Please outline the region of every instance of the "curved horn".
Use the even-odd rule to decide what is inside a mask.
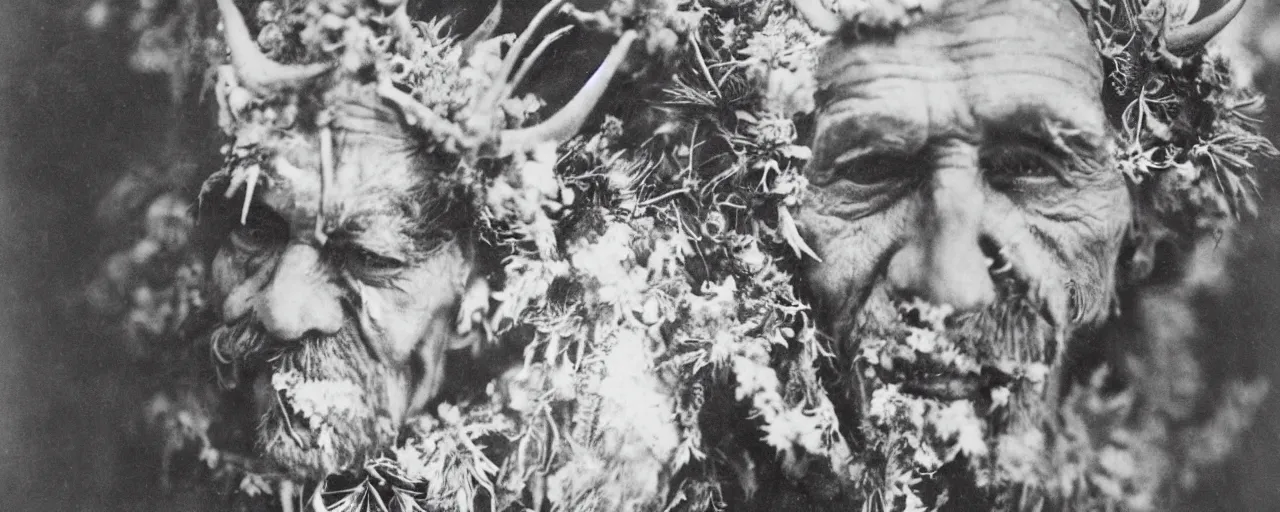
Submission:
[[[520,84],[528,73],[532,70],[533,66],[550,45],[561,38],[568,32],[573,29],[573,25],[567,25],[556,30],[549,34],[533,49],[512,78],[507,85],[508,93],[503,95],[504,98]]]
[[[1168,29],[1166,36],[1166,46],[1171,53],[1180,54],[1190,53],[1200,49],[1225,28],[1227,24],[1235,18],[1243,7],[1245,0],[1228,0],[1215,12],[1206,16],[1199,21],[1182,26]]]
[[[518,36],[517,40],[513,43],[503,61],[501,71],[497,78],[501,82],[509,79],[516,62],[534,34],[548,16],[566,0],[552,0],[539,10],[524,31]]]
[[[401,0],[389,16],[388,22],[393,32],[397,38],[403,51],[412,56],[417,54],[417,42],[413,34],[413,23],[407,12],[407,2]]]
[[[539,10],[526,28],[517,38],[504,57],[499,73],[495,77],[495,82],[484,98],[483,105],[490,109],[496,109],[498,104],[505,99],[504,96],[508,89],[508,81],[517,61],[535,32],[550,14],[566,1],[564,0],[552,0]]]
[[[551,142],[558,144],[568,140],[576,134],[597,104],[624,60],[632,44],[637,38],[636,31],[628,30],[622,36],[596,71],[591,76],[583,87],[564,108],[545,121],[537,125],[525,128],[501,131],[498,151],[500,156],[507,156],[520,152],[528,151],[541,144]]]
[[[330,65],[321,63],[305,65],[282,65],[271,60],[263,54],[251,36],[244,19],[232,0],[217,0],[223,19],[225,34],[233,65],[243,84],[250,89],[260,93],[283,88],[298,87],[329,69]]]
[[[839,31],[842,23],[839,17],[821,4],[821,0],[792,0],[792,4],[799,15],[816,31],[826,34],[833,34]]]
[[[479,26],[463,41],[461,45],[463,49],[462,62],[466,62],[478,44],[490,38],[500,21],[503,9],[502,0],[497,0],[493,8]]]

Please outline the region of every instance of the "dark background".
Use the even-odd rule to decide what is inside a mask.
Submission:
[[[90,0],[9,0],[0,2],[0,510],[146,510],[145,497],[158,491],[155,455],[125,444],[140,405],[120,379],[126,360],[112,339],[87,323],[78,304],[80,288],[94,267],[102,237],[112,235],[93,223],[94,203],[126,168],[162,163],[169,89],[166,78],[133,73],[126,62],[134,42],[121,31],[92,32],[82,19]],[[1264,193],[1262,216],[1246,227],[1251,239],[1229,272],[1235,291],[1209,305],[1205,342],[1212,353],[1210,373],[1258,372],[1270,377],[1274,389],[1235,458],[1189,506],[1189,510],[1264,511],[1280,509],[1280,334],[1280,200],[1280,167],[1269,162],[1261,173]],[[1280,99],[1280,74],[1263,72],[1258,86]],[[1280,133],[1280,111],[1267,115],[1269,133]],[[1254,21],[1247,31],[1262,31],[1270,24]]]
[[[112,352],[110,338],[100,337],[77,320],[76,289],[90,263],[99,235],[91,223],[94,200],[126,167],[126,160],[146,148],[167,99],[161,84],[131,74],[124,60],[129,43],[120,35],[114,39],[79,29],[82,3],[25,1],[0,2],[0,128],[0,166],[0,234],[0,294],[0,439],[0,507],[9,510],[111,510],[114,489],[154,490],[154,478],[143,480],[141,471],[128,470],[120,441],[129,425],[127,413],[135,408],[118,389],[118,355]]]

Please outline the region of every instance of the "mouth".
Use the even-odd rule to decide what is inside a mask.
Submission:
[[[247,383],[247,398],[256,415],[256,421],[242,425],[246,433],[252,432],[254,451],[264,459],[299,477],[319,476],[342,471],[378,453],[393,443],[399,427],[395,398],[402,383],[402,376],[384,362],[371,356],[352,324],[333,335],[286,343],[271,338],[250,320],[220,325],[210,335],[210,355],[220,381],[228,391]]]
[[[257,405],[261,413],[256,430],[256,448],[266,459],[275,463],[284,470],[300,476],[308,477],[338,473],[350,469],[388,446],[395,437],[395,427],[374,403],[378,400],[364,393],[355,382],[331,380],[311,380],[296,371],[266,371],[258,375],[254,380]]]
[[[286,391],[281,389],[273,389],[271,393],[275,400],[271,407],[271,413],[277,416],[283,425],[283,431],[298,449],[318,449],[319,445],[315,437],[307,435],[311,442],[306,442],[299,433],[299,429],[311,432],[309,420],[295,409],[292,402],[286,395]]]
[[[314,430],[311,420],[299,410],[289,395],[289,389],[283,385],[277,373],[267,367],[256,373],[253,382],[255,402],[260,420],[259,428],[279,433],[284,441],[299,450],[310,450],[318,448],[317,439],[311,434]]]
[[[877,376],[886,383],[900,385],[903,392],[921,397],[942,401],[971,400],[980,400],[991,397],[994,389],[1014,386],[1021,378],[991,366],[982,366],[977,373],[966,373],[954,367],[942,365],[934,361],[918,361],[913,364],[895,365],[893,370],[880,370]]]
[[[857,329],[859,358],[864,364],[865,376],[883,384],[899,386],[900,391],[916,396],[941,401],[973,400],[978,403],[999,402],[1012,393],[1034,393],[1041,389],[1065,331],[1052,307],[1045,305],[1047,301],[1033,300],[1025,281],[1020,283],[1000,283],[1009,286],[1017,285],[1020,293],[1004,293],[998,304],[982,311],[954,313],[951,308],[936,306],[920,300],[910,302],[894,301],[882,302],[873,308],[895,308],[897,315],[865,315],[864,329]]]

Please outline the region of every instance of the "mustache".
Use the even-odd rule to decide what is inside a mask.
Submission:
[[[251,318],[243,318],[213,327],[207,334],[209,356],[216,371],[217,382],[225,389],[245,388],[258,410],[255,432],[255,449],[283,470],[300,478],[311,478],[343,471],[376,454],[394,441],[398,428],[391,423],[388,405],[394,393],[391,381],[403,381],[407,376],[385,364],[369,350],[365,335],[354,321],[346,321],[336,333],[286,341],[273,336],[262,324]],[[316,396],[316,392],[332,384],[353,385],[361,396],[356,400],[348,394]],[[277,387],[277,376],[286,376],[284,389]]]
[[[1023,362],[1046,362],[1056,357],[1059,343],[1053,320],[1046,313],[1046,301],[1023,296],[1001,296],[989,307],[970,312],[958,313],[948,322],[946,333],[964,350],[990,360],[1007,359]]]
[[[1056,357],[1064,335],[1062,319],[1055,314],[1049,294],[1055,292],[1042,288],[1038,290],[1026,281],[1009,276],[1004,276],[997,282],[995,302],[977,310],[953,312],[938,325],[930,325],[928,309],[937,305],[891,297],[888,291],[883,288],[874,292],[856,313],[850,331],[850,342],[856,344],[861,337],[874,336],[892,340],[902,340],[915,328],[937,329],[965,353],[985,361],[1011,360],[1022,362],[1050,362]]]
[[[207,335],[210,359],[216,369],[219,382],[228,390],[237,387],[245,370],[271,370],[277,372],[297,372],[305,376],[349,381],[361,384],[373,384],[382,382],[379,378],[381,359],[356,324],[348,321],[335,333],[328,335],[312,335],[296,340],[284,341],[272,336],[257,320],[247,317],[214,327]]]

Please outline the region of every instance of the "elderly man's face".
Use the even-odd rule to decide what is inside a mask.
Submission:
[[[1108,313],[1120,245],[1131,216],[1131,204],[1125,182],[1111,164],[1107,119],[1100,98],[1104,72],[1079,15],[1068,0],[974,0],[946,2],[945,11],[896,35],[856,41],[834,39],[821,57],[815,154],[807,175],[815,186],[800,220],[804,235],[824,262],[810,264],[804,272],[833,333],[851,344],[868,335],[893,336],[899,302],[919,299],[956,308],[947,322],[948,336],[982,364],[1004,359],[1053,364],[1062,341],[1081,326],[1099,321]],[[904,388],[932,396],[976,392],[981,386],[951,375],[909,370],[903,373]]]
[[[216,303],[224,323],[210,340],[219,361],[255,368],[257,405],[263,414],[256,441],[265,455],[300,473],[324,474],[347,467],[393,442],[403,418],[421,408],[440,388],[445,350],[472,342],[459,333],[458,308],[474,269],[465,237],[457,237],[460,219],[429,185],[429,170],[420,168],[424,159],[391,138],[338,132],[333,170],[327,182],[322,178],[320,142],[313,136],[299,136],[282,144],[277,157],[268,163],[251,199],[246,222],[239,222],[246,186],[201,221],[224,226],[212,267]],[[204,195],[218,202],[226,185],[219,183]]]

